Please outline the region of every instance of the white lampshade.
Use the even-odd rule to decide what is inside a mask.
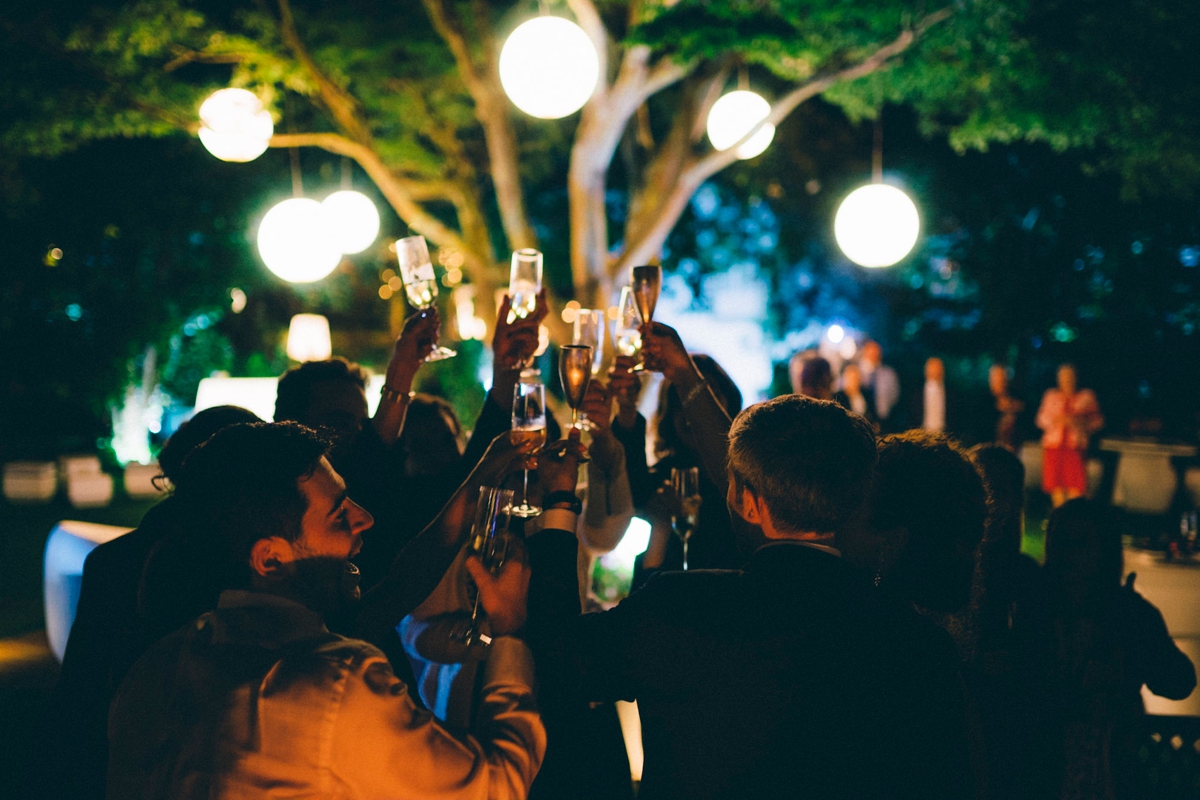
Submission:
[[[231,162],[249,162],[260,156],[269,147],[269,141],[273,134],[273,120],[256,95],[245,89],[227,88],[215,92],[206,99],[199,109],[200,121],[199,138],[206,149],[219,159]]]
[[[304,198],[290,198],[279,203],[269,210],[259,226],[257,241],[260,255],[266,265],[274,274],[287,281],[297,283],[313,282],[329,275],[340,264],[342,253],[330,235],[322,205],[315,200]]]
[[[289,359],[300,362],[328,360],[332,354],[330,328],[326,316],[315,314],[297,314],[292,317],[290,322],[286,349]]]
[[[753,91],[739,90],[724,95],[716,101],[710,111],[706,123],[707,134],[714,148],[718,150],[726,150],[738,142],[770,113],[770,103]],[[752,158],[762,153],[772,142],[775,132],[775,126],[769,123],[763,125],[751,138],[736,150],[737,157],[743,160]]]
[[[585,32],[577,24],[559,17],[541,16],[529,20],[516,28],[504,43],[499,59],[499,73],[503,89],[515,106],[529,115],[544,119],[562,118],[580,109],[595,91],[599,77],[599,62],[595,48]]]
[[[378,211],[370,199],[360,192],[348,190],[334,192],[321,203],[330,234],[335,244],[343,254],[352,254],[361,252],[373,243],[378,235],[380,227],[380,219]]]
[[[903,259],[913,249],[920,231],[920,221],[916,205],[903,191],[890,185],[875,183],[860,187],[847,196],[838,209],[834,222],[835,236],[839,246],[849,259],[864,267],[888,267]]]

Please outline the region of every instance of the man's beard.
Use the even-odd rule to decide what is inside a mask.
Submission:
[[[326,557],[305,557],[292,562],[291,572],[286,580],[286,593],[312,610],[324,614],[336,612],[356,603],[361,597],[358,568],[348,560]]]

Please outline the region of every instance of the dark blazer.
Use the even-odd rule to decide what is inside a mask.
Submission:
[[[661,573],[611,611],[582,615],[562,625],[553,648],[540,643],[539,674],[570,683],[589,700],[638,700],[643,730],[645,769],[639,798],[938,798],[971,797],[973,788],[966,733],[966,712],[957,658],[950,638],[906,607],[891,602],[838,556],[796,543],[776,543],[758,550],[743,570]],[[549,632],[535,628],[529,632],[534,641]]]
[[[107,761],[107,724],[109,707],[117,689],[129,669],[156,639],[139,617],[139,587],[147,557],[158,543],[182,524],[176,499],[168,497],[147,512],[136,530],[93,549],[85,561],[75,619],[70,632],[59,679],[52,699],[50,727],[54,733],[48,745],[52,766],[46,773],[51,796],[63,798],[104,798]]]

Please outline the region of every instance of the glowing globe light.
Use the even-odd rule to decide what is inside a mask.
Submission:
[[[315,200],[304,198],[291,198],[281,202],[270,209],[260,224],[257,237],[259,253],[269,270],[282,279],[295,283],[305,283],[320,280],[332,272],[341,261],[342,253],[330,234],[322,205]]]
[[[834,230],[838,245],[850,260],[862,266],[872,268],[892,266],[909,254],[916,242],[920,231],[920,221],[916,205],[902,190],[889,185],[876,183],[860,187],[847,196],[840,206],[835,217]]]
[[[244,89],[226,88],[215,92],[204,101],[199,110],[200,121],[199,138],[206,149],[217,158],[231,162],[249,162],[260,156],[267,149],[273,133],[273,123],[270,114],[254,94]]]
[[[733,146],[770,114],[770,103],[753,91],[739,90],[724,95],[716,101],[710,111],[706,123],[708,137],[713,147],[718,150],[725,150]],[[774,124],[767,123],[735,151],[738,158],[743,160],[752,158],[762,153],[772,142],[775,132]]]
[[[289,359],[300,362],[329,360],[332,352],[330,326],[327,318],[318,314],[295,314],[290,321],[286,349]]]
[[[531,116],[543,119],[556,119],[564,117],[582,108],[595,91],[599,77],[599,61],[594,47],[587,35],[577,24],[559,17],[541,16],[527,21],[516,28],[504,43],[499,59],[499,74],[503,89],[514,105]]]
[[[344,190],[334,192],[320,204],[331,236],[335,244],[343,254],[352,254],[362,252],[376,240],[380,227],[380,219],[378,211],[370,199],[357,191]]]
[[[845,331],[843,327],[837,324],[832,324],[827,330],[826,335],[829,341],[834,344],[840,344],[845,337]]]

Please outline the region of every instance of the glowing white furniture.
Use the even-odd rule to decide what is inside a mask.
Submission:
[[[3,496],[12,503],[46,503],[52,500],[57,490],[57,470],[54,462],[10,462],[4,465],[3,478]]]
[[[44,553],[44,608],[46,635],[52,651],[58,660],[62,661],[79,597],[84,562],[88,554],[99,545],[130,532],[129,528],[70,520],[64,520],[57,524],[48,538]]]

